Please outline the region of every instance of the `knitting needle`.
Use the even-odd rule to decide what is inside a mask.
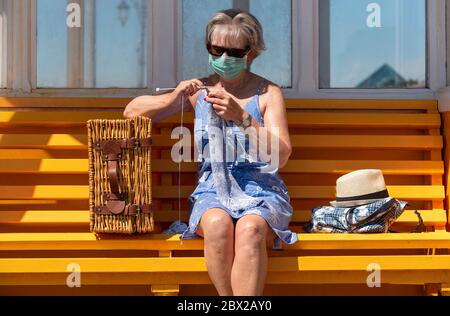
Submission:
[[[172,91],[176,89],[177,88],[157,88],[155,89],[156,91],[157,92]],[[203,87],[200,88],[203,89],[204,89],[208,91],[208,90],[213,87],[205,86]]]
[[[156,88],[156,90],[155,88],[156,92],[168,91],[172,91],[176,89],[174,88]]]

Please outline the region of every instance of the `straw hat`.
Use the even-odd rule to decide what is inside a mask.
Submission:
[[[388,191],[387,191],[382,171],[377,169],[366,169],[362,170],[358,170],[344,175],[336,180],[336,200],[329,203],[335,207],[352,207],[371,203],[381,199],[389,197]]]

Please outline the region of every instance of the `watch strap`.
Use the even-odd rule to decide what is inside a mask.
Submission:
[[[245,129],[252,125],[251,124],[252,116],[248,113],[247,112],[247,117],[243,119],[242,120],[238,126],[241,127],[243,127]]]

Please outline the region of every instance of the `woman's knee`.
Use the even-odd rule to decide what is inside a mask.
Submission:
[[[201,220],[199,230],[200,235],[209,240],[219,240],[228,239],[233,236],[234,230],[234,224],[230,216],[224,210],[220,209],[210,209],[204,213]]]
[[[267,237],[270,236],[270,228],[267,223],[262,217],[255,215],[248,215],[243,217],[237,222],[236,227],[236,246],[248,248],[249,247],[254,248],[258,248],[266,244]]]

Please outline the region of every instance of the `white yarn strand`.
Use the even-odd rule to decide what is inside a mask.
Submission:
[[[178,212],[179,218],[179,222],[181,222],[181,157],[181,151],[183,148],[182,144],[181,147],[178,152],[179,153],[178,172],[178,208],[179,208]],[[184,112],[184,104],[185,100],[184,95],[184,93],[181,97],[181,105],[180,130],[179,139],[181,140],[183,133]]]

